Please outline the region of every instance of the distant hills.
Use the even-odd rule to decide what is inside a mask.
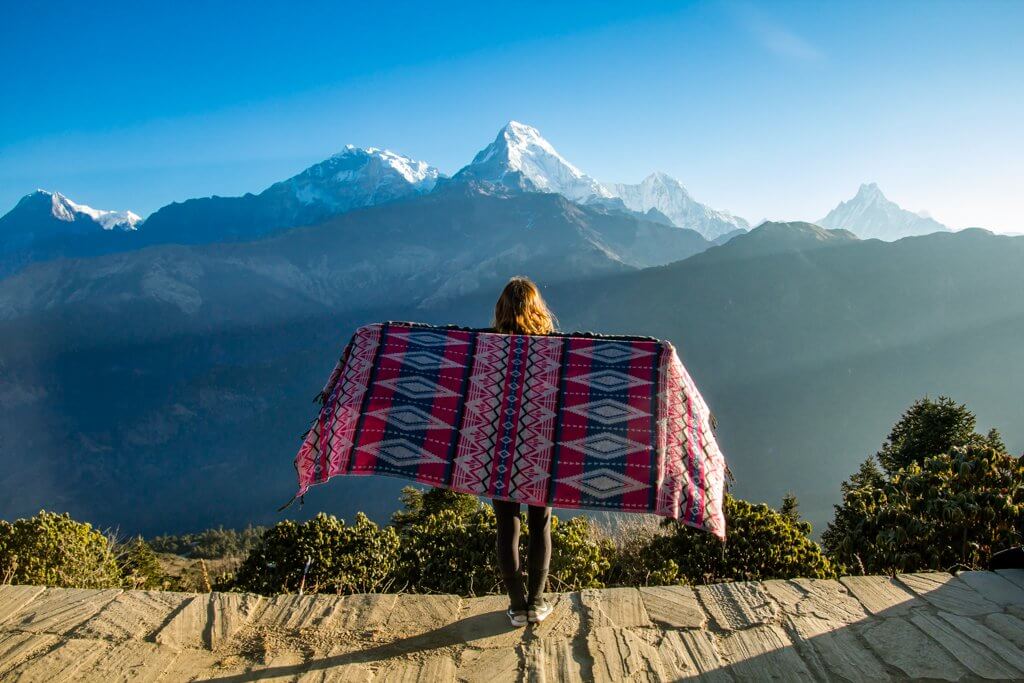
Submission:
[[[1024,240],[974,230],[879,243],[807,224],[768,223],[715,248],[695,233],[578,205],[554,194],[495,195],[464,186],[346,214],[327,223],[246,243],[160,247],[84,260],[37,264],[0,283],[0,439],[10,464],[0,476],[0,488],[13,494],[0,503],[0,518],[32,513],[41,507],[69,510],[80,517],[149,533],[273,521],[276,507],[293,492],[293,451],[315,408],[310,402],[356,325],[386,318],[485,326],[500,284],[510,274],[524,272],[539,278],[565,329],[648,334],[673,340],[719,419],[719,434],[741,496],[776,503],[787,490],[799,494],[804,512],[820,527],[828,517],[840,483],[881,440],[901,410],[922,394],[947,393],[968,402],[985,423],[1001,427],[1012,450],[1024,449],[1024,408],[1019,400],[1024,326],[1024,285],[1015,275],[1024,261]],[[350,516],[359,508],[381,517],[390,512],[400,481],[373,479],[333,482],[309,494],[307,508]],[[690,236],[695,254],[679,244],[676,262],[658,266],[632,248],[669,235]]]

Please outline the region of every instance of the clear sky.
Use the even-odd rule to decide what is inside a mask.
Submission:
[[[391,148],[453,173],[489,142],[509,118],[537,126],[565,157],[601,181],[635,182],[654,169],[677,176],[697,199],[756,221],[762,218],[817,220],[864,182],[876,181],[888,196],[909,210],[924,210],[955,228],[978,225],[1001,231],[1024,231],[1024,2],[606,2],[414,3],[392,2],[26,2],[5,3],[0,23],[0,214],[35,187],[59,190],[80,203],[147,214],[167,202],[198,196],[255,192],[350,144]]]

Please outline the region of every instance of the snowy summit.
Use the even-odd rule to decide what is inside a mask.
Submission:
[[[904,209],[886,198],[876,183],[861,184],[856,195],[851,199],[841,203],[818,223],[824,227],[832,229],[847,229],[863,239],[875,238],[885,240],[895,240],[909,236],[949,231],[951,229],[923,213],[915,213]]]
[[[74,222],[84,216],[98,224],[105,230],[111,230],[118,229],[128,231],[136,230],[138,224],[142,221],[141,217],[130,211],[99,210],[83,204],[76,203],[60,193],[38,189],[33,194],[50,201],[50,212],[53,217],[64,222]]]
[[[606,187],[613,195],[621,199],[627,208],[638,212],[645,213],[653,209],[670,219],[676,226],[697,231],[707,239],[714,240],[732,232],[749,230],[749,224],[743,219],[726,212],[713,209],[695,200],[677,179],[660,172],[654,172],[638,184],[610,184]]]
[[[302,205],[315,205],[339,211],[373,205],[412,194],[421,194],[432,190],[441,175],[437,169],[424,162],[388,150],[371,147],[362,149],[348,144],[342,151],[290,178],[267,189],[263,195],[292,194]]]
[[[475,156],[471,163],[459,171],[452,179],[459,181],[473,181],[499,186],[518,191],[556,193],[576,202],[585,202],[597,199],[609,199],[613,196],[604,186],[563,158],[547,140],[534,127],[511,120],[499,132],[495,140]]]

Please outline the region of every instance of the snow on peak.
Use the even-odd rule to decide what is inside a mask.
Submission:
[[[126,231],[134,231],[142,220],[140,216],[130,211],[116,211],[95,209],[86,205],[76,203],[60,193],[37,189],[34,194],[44,196],[50,200],[52,216],[62,221],[69,222],[74,222],[78,216],[86,216],[97,223],[105,230],[111,230],[118,229]]]
[[[712,209],[696,201],[677,179],[659,171],[651,174],[638,184],[610,184],[606,186],[612,195],[621,199],[628,209],[643,213],[655,209],[669,218],[676,226],[697,231],[707,239],[712,240],[737,230],[749,230],[749,224],[743,219],[722,211]]]
[[[818,224],[831,229],[848,229],[863,239],[874,238],[885,240],[894,240],[913,235],[920,235],[943,231],[950,231],[948,227],[935,220],[925,212],[915,213],[904,209],[887,198],[876,183],[865,183],[860,186],[855,196],[849,200],[842,202],[828,213]]]
[[[560,194],[573,201],[584,202],[596,199],[608,199],[613,197],[604,186],[569,162],[533,127],[516,121],[509,121],[499,132],[494,141],[476,155],[471,163],[457,173],[454,179],[480,181],[523,191],[533,191]]]
[[[441,175],[438,170],[426,163],[392,151],[373,147],[361,148],[347,144],[341,151],[303,171],[294,177],[268,188],[265,193],[285,193],[295,197],[301,205],[320,207],[335,213],[377,204],[409,195],[425,193],[433,189]]]

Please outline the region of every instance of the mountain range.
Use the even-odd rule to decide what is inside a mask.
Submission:
[[[159,209],[144,220],[129,211],[101,211],[75,203],[60,194],[40,190],[24,197],[14,209],[0,219],[0,278],[30,263],[64,257],[77,257],[120,252],[158,244],[196,244],[249,240],[301,226],[317,224],[351,211],[416,197],[450,186],[468,184],[487,191],[508,194],[528,192],[551,193],[607,213],[635,214],[648,221],[693,230],[711,242],[721,243],[751,228],[746,220],[697,202],[679,181],[661,172],[652,173],[638,184],[601,183],[569,162],[533,127],[512,121],[473,160],[449,179],[431,165],[385,149],[347,147],[339,153],[257,193],[234,197],[211,196],[175,202]],[[948,229],[935,221],[904,210],[889,202],[874,184],[864,185],[854,198],[839,205],[820,222],[825,227],[846,228],[863,237],[890,239]]]

